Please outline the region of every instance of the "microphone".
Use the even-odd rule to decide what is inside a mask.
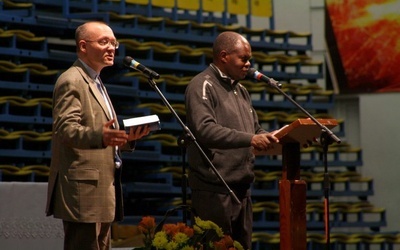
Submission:
[[[247,77],[260,81],[264,82],[268,84],[273,87],[281,87],[281,84],[277,81],[272,78],[270,78],[264,75],[255,69],[250,67],[247,73]]]
[[[129,67],[139,71],[143,73],[147,76],[151,78],[158,79],[160,78],[160,75],[154,71],[148,68],[136,61],[131,57],[130,56],[126,56],[123,61],[124,65],[127,67]]]

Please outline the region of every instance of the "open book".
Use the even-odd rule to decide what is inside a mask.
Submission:
[[[147,115],[149,116],[144,116],[126,119],[123,119],[123,121],[124,127],[127,133],[129,133],[130,127],[138,126],[143,125],[149,124],[150,128],[150,131],[160,130],[161,129],[160,125],[160,121],[158,116],[156,115]]]

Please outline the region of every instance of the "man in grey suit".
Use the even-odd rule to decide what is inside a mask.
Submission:
[[[133,151],[136,140],[148,134],[149,126],[142,126],[131,129],[129,134],[120,129],[113,106],[105,89],[99,78],[99,74],[104,67],[113,65],[115,52],[119,45],[111,28],[103,22],[92,21],[77,27],[75,35],[78,58],[73,65],[60,76],[55,85],[53,95],[53,118],[52,157],[48,187],[48,196],[46,210],[48,216],[52,215],[56,218],[62,219],[65,233],[64,249],[84,250],[89,249],[110,249],[111,222],[123,219],[120,151],[125,150]]]

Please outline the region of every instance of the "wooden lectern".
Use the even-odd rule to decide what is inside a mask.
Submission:
[[[306,182],[300,179],[300,147],[309,147],[315,140],[319,138],[322,132],[320,126],[310,119],[299,119],[275,132],[275,136],[280,140],[280,144],[275,144],[273,149],[261,152],[253,151],[257,155],[278,155],[282,154],[282,178],[279,185],[280,221],[280,250],[306,250],[307,245],[306,214],[306,193],[307,189]],[[317,119],[321,124],[330,129],[338,125],[336,119]]]

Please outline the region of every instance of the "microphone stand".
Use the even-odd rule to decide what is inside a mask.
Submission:
[[[341,141],[331,130],[321,123],[306,110],[298,103],[294,100],[280,88],[281,85],[276,81],[272,79],[268,79],[268,81],[264,81],[270,86],[277,90],[280,93],[288,100],[293,104],[305,114],[316,124],[321,128],[320,143],[323,149],[324,178],[323,184],[324,190],[324,215],[325,227],[326,249],[330,249],[330,237],[329,214],[329,196],[330,186],[327,159],[328,146],[334,142],[339,143],[340,145]]]
[[[158,87],[156,83],[152,77],[148,77],[148,81],[150,85],[158,94],[164,103],[170,111],[174,116],[184,130],[184,137],[189,138],[190,142],[194,143],[197,148],[204,158],[208,163],[213,171],[226,188],[233,199],[239,204],[241,204],[241,203],[235,194],[230,188],[206,154],[200,146],[197,141],[195,137],[189,128],[185,125],[176,112],[162,93]],[[183,193],[185,197],[183,197],[183,202],[186,202],[186,183],[183,183]],[[178,144],[185,144],[185,142],[183,138],[178,139]],[[186,180],[186,178],[182,179]],[[182,204],[185,205],[187,204]]]
[[[186,173],[186,151],[187,141],[184,134],[182,134],[178,137],[178,141],[177,142],[181,149],[182,165],[182,178],[181,182],[182,194],[182,204],[185,206],[187,203],[187,189],[188,177]],[[187,221],[188,216],[188,212],[187,210],[183,210],[183,216],[182,221],[185,222]]]

